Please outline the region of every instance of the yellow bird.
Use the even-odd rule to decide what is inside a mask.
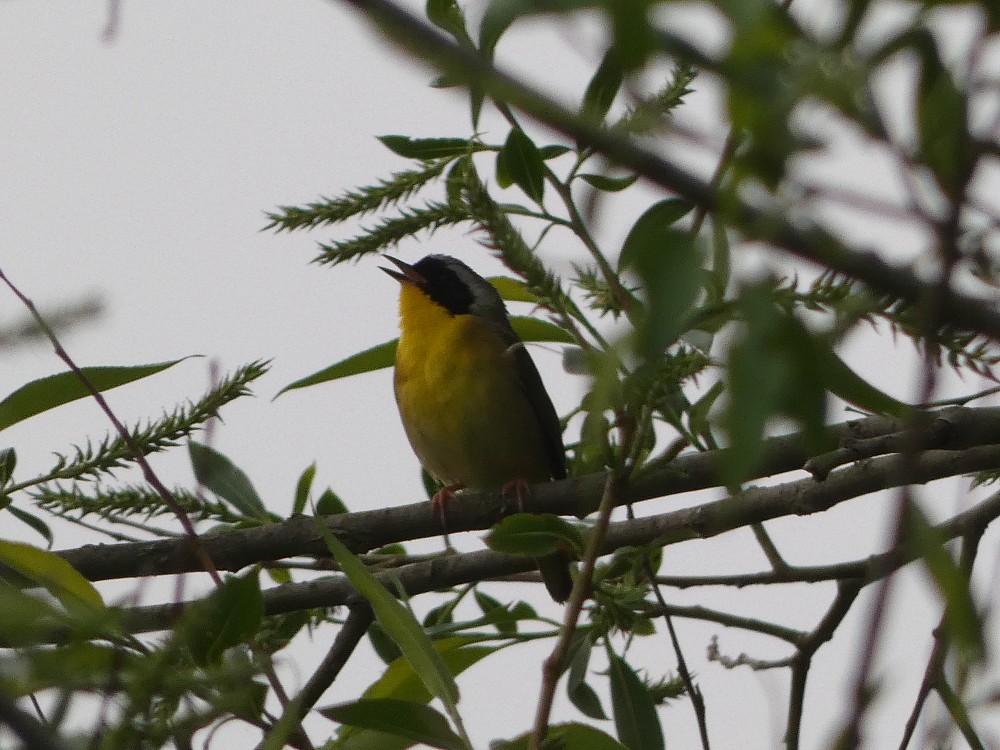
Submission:
[[[430,255],[411,265],[386,255],[399,269],[381,269],[400,282],[400,336],[396,356],[394,384],[399,413],[411,446],[425,469],[446,487],[434,497],[436,505],[459,489],[513,491],[519,494],[527,484],[566,477],[565,456],[559,419],[532,359],[510,323],[504,303],[494,286],[462,262],[447,255]],[[549,593],[556,602],[564,602],[572,589],[568,555],[559,552],[536,560]]]

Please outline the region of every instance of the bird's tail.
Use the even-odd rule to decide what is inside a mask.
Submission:
[[[570,558],[566,552],[558,552],[535,559],[544,583],[551,597],[558,603],[565,602],[573,588],[573,580],[570,573]]]

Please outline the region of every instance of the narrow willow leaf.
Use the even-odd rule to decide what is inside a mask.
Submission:
[[[11,480],[17,461],[16,451],[12,448],[6,448],[0,451],[0,490]]]
[[[258,575],[255,571],[243,577],[233,576],[226,579],[223,584],[207,598],[191,606],[178,630],[185,641],[196,663],[202,666],[219,662],[226,650],[246,641],[255,634],[264,616],[264,604]]]
[[[690,202],[677,198],[669,198],[658,202],[645,211],[634,224],[623,245],[619,260],[619,271],[634,266],[639,256],[651,252],[649,248],[662,248],[669,238],[669,229],[694,208]]]
[[[588,85],[583,100],[580,113],[582,117],[595,123],[602,122],[617,94],[623,82],[623,72],[615,49],[611,48],[605,54],[599,66]]]
[[[637,175],[629,175],[617,177],[587,173],[581,173],[579,177],[595,188],[607,192],[619,192],[629,187],[637,181]]]
[[[564,550],[568,547],[578,552],[582,552],[584,545],[582,534],[576,526],[553,514],[518,513],[507,517],[493,527],[485,539],[486,544],[494,551],[538,557]]]
[[[66,561],[54,553],[24,543],[0,540],[0,561],[18,573],[28,578],[47,590],[69,609],[104,609],[104,603],[99,593],[90,582]]]
[[[409,611],[388,592],[358,559],[329,530],[318,518],[317,526],[325,541],[328,548],[354,586],[370,603],[376,618],[383,629],[394,640],[429,692],[444,702],[450,713],[456,710],[459,694],[454,678],[429,638]]]
[[[473,151],[483,150],[484,146],[473,143],[466,139],[460,138],[412,138],[401,135],[385,135],[377,138],[389,149],[400,156],[428,161],[438,159],[461,156]]]
[[[579,723],[566,723],[549,725],[544,746],[543,750],[549,750],[550,746],[554,750],[630,750],[610,736],[592,726]],[[491,750],[530,750],[532,733],[528,732],[512,740],[491,743]]]
[[[912,407],[896,399],[877,388],[853,371],[825,342],[817,341],[815,354],[823,364],[823,368],[826,374],[826,387],[835,395],[852,405],[874,414],[904,418],[912,412]]]
[[[293,382],[280,390],[275,398],[288,391],[311,386],[337,379],[390,367],[394,364],[398,338],[376,346],[340,361],[311,375]]]
[[[922,62],[917,101],[917,123],[919,130],[921,156],[933,171],[942,187],[949,195],[953,195],[967,175],[970,152],[966,127],[967,103],[965,94],[959,90],[951,74],[943,63],[938,53],[936,43],[929,32],[921,32],[919,36],[918,46],[921,52]]]
[[[539,152],[543,159],[544,160],[549,160],[570,152],[572,149],[566,146],[558,144],[550,144],[539,148]]]
[[[396,699],[384,698],[380,699],[363,699],[359,701],[319,709],[320,714],[336,722],[378,731],[402,737],[414,743],[422,743],[444,750],[467,750],[467,745],[451,728],[443,715],[425,704]]]
[[[396,698],[426,702],[433,698],[421,676],[417,674],[412,663],[404,656],[390,664],[380,678],[365,690],[363,698]],[[468,637],[456,636],[432,641],[432,647],[452,675],[457,675],[486,657],[503,649],[510,644],[492,645],[483,645]]]
[[[21,522],[28,526],[42,536],[50,547],[54,543],[54,538],[53,534],[49,526],[39,517],[18,507],[9,504],[3,508],[10,513]]]
[[[295,493],[293,505],[293,514],[298,514],[303,512],[308,502],[311,488],[315,477],[317,467],[315,461],[303,471],[297,483]]]
[[[522,316],[511,316],[510,321],[513,328],[524,342],[547,342],[571,344],[576,342],[571,335],[560,327],[552,323],[535,318]]]
[[[637,325],[637,350],[643,362],[650,363],[658,362],[665,347],[672,342],[683,332],[701,288],[703,275],[701,254],[696,239],[686,232],[679,232],[672,227],[684,208],[672,199],[654,205],[636,222],[625,241],[622,251],[622,262],[635,269],[642,280],[643,294],[646,303],[644,313]]]
[[[364,692],[363,698],[369,699],[394,697],[411,701],[428,702],[432,697],[408,660],[401,656],[389,665],[381,677]],[[433,646],[451,673],[456,676],[488,656],[506,648],[510,643],[497,646],[485,646],[477,644],[467,637],[458,636],[433,641]],[[330,749],[343,750],[401,750],[412,745],[397,737],[372,730],[358,730],[349,726],[343,728]]]
[[[517,628],[518,618],[508,605],[503,604],[497,600],[477,590],[474,594],[475,601],[484,615],[497,629],[501,635],[513,637],[517,634]]]
[[[503,299],[509,302],[526,302],[534,304],[538,304],[538,298],[528,290],[527,286],[523,281],[507,277],[489,277],[488,280],[492,286],[497,289]]]
[[[456,0],[427,0],[425,11],[432,23],[451,34],[457,41],[471,46],[472,42],[467,32],[465,19],[461,9]]]
[[[275,520],[266,508],[246,474],[229,459],[214,449],[191,440],[188,444],[189,454],[195,476],[199,483],[247,517],[263,521]]]
[[[648,690],[632,669],[630,665],[609,649],[608,655],[613,714],[619,741],[630,750],[663,750],[664,742],[661,726],[655,705]]]
[[[908,509],[907,543],[922,559],[945,603],[945,626],[948,635],[963,651],[978,656],[983,655],[983,623],[974,602],[967,573],[953,560],[946,547],[947,537],[931,525],[919,506],[913,504]]]
[[[586,681],[591,651],[591,646],[589,638],[580,638],[580,644],[573,655],[570,664],[566,687],[568,696],[573,705],[585,715],[593,719],[604,720],[608,718],[595,691]]]
[[[15,648],[25,646],[36,646],[51,636],[54,623],[65,621],[65,615],[61,612],[58,604],[49,599],[26,593],[12,586],[5,586],[3,594],[3,605],[0,609],[0,638],[6,648]]]
[[[7,396],[0,404],[0,430],[56,407],[90,395],[89,391],[74,373],[66,372],[32,381]],[[88,381],[101,393],[161,372],[189,358],[185,357],[172,361],[147,365],[122,367],[114,366],[101,366],[80,368]]]
[[[323,516],[330,515],[334,515],[348,512],[348,508],[341,498],[331,489],[327,488],[320,496],[316,502],[316,513]]]
[[[505,187],[515,184],[530,198],[538,204],[542,203],[544,194],[545,174],[544,160],[535,144],[520,128],[515,127],[511,131],[504,145],[498,153],[496,163],[496,176],[498,184]]]
[[[379,625],[376,621],[370,625],[367,634],[373,649],[382,661],[387,665],[400,658],[401,653],[398,647]]]

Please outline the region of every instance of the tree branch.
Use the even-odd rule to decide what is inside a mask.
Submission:
[[[791,514],[803,515],[824,510],[848,498],[909,482],[918,482],[1000,467],[1000,407],[974,409],[958,408],[936,413],[928,423],[911,431],[913,439],[928,447],[969,449],[928,451],[921,454],[917,470],[908,476],[892,456],[873,459],[835,472],[823,482],[810,479],[746,491],[738,496],[641,520],[621,544],[648,543],[658,536],[711,536],[740,526]],[[297,516],[279,524],[214,532],[198,537],[219,570],[236,571],[249,565],[298,556],[327,557],[327,551],[311,517]],[[145,542],[86,546],[58,553],[91,581],[182,573],[203,570],[189,538]],[[355,553],[363,553],[392,543],[439,536],[441,525],[427,502],[327,517],[328,528]],[[726,449],[683,455],[659,469],[638,475],[623,491],[618,503],[635,503],[716,486],[719,468],[725,460]],[[606,479],[605,472],[536,485],[526,503],[530,511],[581,516],[598,504]],[[455,532],[487,529],[502,517],[507,505],[500,493],[468,493],[446,507],[446,527]],[[800,433],[767,439],[758,476],[772,476],[801,468],[808,458]],[[834,425],[827,431],[831,444],[900,432],[902,425],[898,419],[870,417]],[[4,571],[6,578],[24,583],[15,573]]]
[[[683,197],[707,212],[716,210],[721,198],[711,184],[690,174],[655,153],[640,146],[621,133],[596,126],[511,75],[499,70],[473,48],[458,44],[422,20],[388,0],[344,0],[370,18],[378,28],[398,46],[446,74],[523,111],[531,117],[656,184]],[[737,195],[727,195],[724,214],[728,222],[745,230],[747,238],[768,242],[796,257],[813,262],[859,280],[876,289],[910,302],[917,302],[938,284],[936,280],[925,281],[908,268],[889,264],[873,252],[852,250],[821,228],[802,219],[793,225],[782,208],[759,209]],[[1000,340],[1000,313],[995,304],[952,291],[941,302],[939,321]]]

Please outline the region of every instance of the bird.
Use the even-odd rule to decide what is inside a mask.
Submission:
[[[444,486],[432,501],[438,509],[459,490],[514,492],[520,506],[522,494],[530,483],[566,478],[567,471],[560,421],[537,368],[510,322],[502,297],[492,285],[463,262],[449,255],[431,254],[411,265],[389,255],[383,256],[397,267],[381,269],[400,283],[399,311],[401,331],[396,352],[394,389],[401,420],[412,449],[427,472]],[[562,551],[536,559],[545,586],[555,602],[564,603],[573,587],[568,554]]]

